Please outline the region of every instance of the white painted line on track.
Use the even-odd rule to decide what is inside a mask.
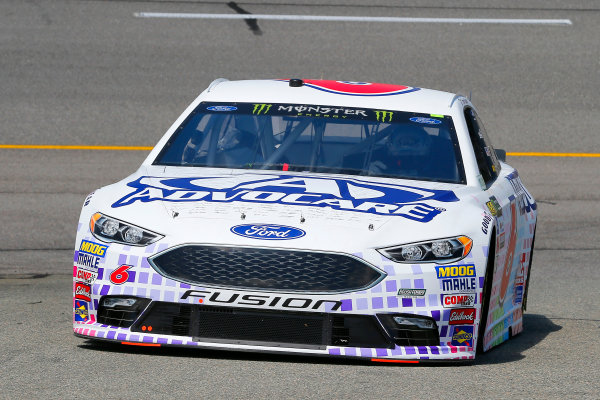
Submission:
[[[398,17],[378,17],[356,16],[330,16],[308,15],[281,15],[259,14],[215,14],[193,13],[169,13],[147,12],[137,12],[133,15],[138,18],[163,18],[186,19],[251,19],[272,20],[295,21],[319,21],[342,22],[384,22],[407,23],[443,23],[466,24],[511,24],[534,25],[572,25],[571,20],[567,19],[496,19],[474,18],[420,18]]]

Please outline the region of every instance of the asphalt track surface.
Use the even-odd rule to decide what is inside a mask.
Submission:
[[[134,17],[139,12],[207,13],[217,14],[241,12],[227,2],[161,1],[0,1],[0,344],[0,398],[316,398],[600,398],[598,375],[600,368],[600,157],[508,157],[539,203],[539,221],[524,332],[468,365],[404,366],[315,358],[174,349],[148,349],[95,344],[72,336],[70,299],[73,245],[79,210],[87,193],[133,173],[148,151],[121,151],[9,149],[1,145],[79,145],[152,146],[190,101],[217,76],[233,79],[298,77],[397,83],[471,94],[495,146],[513,152],[600,153],[598,114],[600,82],[600,6],[597,1],[433,1],[337,1],[326,4],[314,1],[237,2],[237,7],[254,14],[435,18],[569,19],[572,25],[337,22],[251,20],[150,19]]]

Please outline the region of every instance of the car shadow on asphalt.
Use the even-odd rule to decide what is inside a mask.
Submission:
[[[524,313],[523,318],[523,332],[511,338],[509,341],[505,342],[485,353],[477,355],[476,359],[474,363],[478,365],[502,364],[520,360],[524,358],[523,352],[541,342],[547,336],[551,333],[562,329],[562,326],[556,324],[544,315]]]
[[[549,334],[563,328],[542,315],[532,314],[524,314],[524,331],[509,340],[486,353],[478,355],[475,361],[462,362],[450,361],[428,362],[416,364],[390,363],[373,362],[369,359],[365,359],[341,357],[319,357],[307,355],[297,355],[221,350],[217,350],[183,347],[147,347],[129,346],[114,342],[95,340],[88,340],[78,345],[79,348],[93,351],[156,356],[191,358],[208,358],[216,360],[230,360],[281,363],[292,363],[342,365],[370,365],[383,367],[460,366],[498,364],[513,362],[524,358],[523,352],[541,341]]]

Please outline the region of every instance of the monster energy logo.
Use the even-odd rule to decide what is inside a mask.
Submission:
[[[254,108],[252,113],[255,114],[260,115],[261,113],[263,114],[267,114],[269,111],[272,105],[270,104],[254,104]]]
[[[388,122],[391,122],[393,114],[393,112],[387,111],[375,111],[377,121],[382,122],[386,122],[386,117],[388,120]]]

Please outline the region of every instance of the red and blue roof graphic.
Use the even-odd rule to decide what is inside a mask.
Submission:
[[[377,83],[346,81],[319,80],[307,79],[303,81],[305,86],[315,89],[336,94],[358,96],[385,96],[403,94],[420,90],[421,89],[402,85]]]

